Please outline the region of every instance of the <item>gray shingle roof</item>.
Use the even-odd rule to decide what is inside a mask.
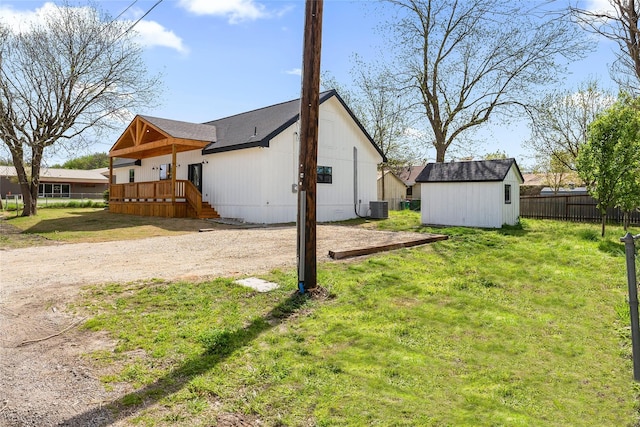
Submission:
[[[514,158],[510,159],[504,159],[442,163],[431,163],[427,165],[416,179],[416,182],[471,182],[494,181],[500,181],[504,180],[512,165],[516,166],[517,173],[522,177]]]
[[[269,141],[279,133],[297,121],[300,109],[300,99],[293,100],[204,123],[215,126],[217,131],[217,141],[205,147],[202,154],[207,154],[259,146],[268,147]],[[320,103],[329,98],[333,91],[328,91],[320,94]]]
[[[209,142],[216,141],[216,127],[206,124],[200,124],[161,118],[149,116],[139,115],[142,118],[166,133],[175,138],[188,139]]]
[[[217,133],[217,140],[203,149],[203,154],[208,154],[254,147],[268,147],[270,140],[290,126],[298,120],[300,109],[300,98],[285,102],[204,123],[215,126]],[[320,104],[335,96],[345,108],[350,115],[382,157],[386,158],[363,127],[334,89],[320,93],[319,99]]]

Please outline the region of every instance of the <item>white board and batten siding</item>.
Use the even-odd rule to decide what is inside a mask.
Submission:
[[[176,180],[188,180],[188,163],[202,163],[202,191],[203,201],[209,202],[223,218],[233,218],[252,223],[287,223],[296,221],[298,193],[292,188],[297,181],[299,144],[298,137],[298,124],[294,123],[272,139],[267,147],[256,147],[204,155],[198,150],[178,153],[176,159],[177,165]],[[367,137],[352,119],[339,101],[334,97],[320,104],[319,123],[318,166],[330,166],[332,170],[332,183],[317,183],[317,220],[321,222],[338,221],[356,217],[355,209],[362,217],[368,214],[369,202],[377,200],[376,180],[377,176],[377,164],[383,160]],[[171,154],[143,160],[142,165],[114,169],[117,183],[129,182],[129,169],[135,169],[135,182],[157,181],[159,177],[158,165],[171,162]],[[357,153],[357,203],[354,208],[354,146]]]
[[[510,185],[511,195],[511,203],[502,203],[502,223],[499,227],[505,224],[510,225],[515,225],[519,222],[520,210],[520,185],[522,182],[519,178],[515,168],[512,165],[503,182],[503,185]],[[504,191],[503,193],[503,201],[504,199]]]
[[[433,182],[421,182],[421,220],[423,224],[436,225],[477,227],[486,228],[500,228],[504,225],[514,225],[518,223],[519,217],[519,187],[520,183],[519,176],[516,166],[512,166],[502,181]],[[508,203],[505,194],[507,186],[510,186],[510,197]]]
[[[292,189],[297,181],[299,144],[297,123],[279,133],[266,148],[252,148],[209,155],[203,169],[203,199],[209,202],[224,218],[233,218],[252,223],[287,223],[296,221],[298,193]],[[330,166],[332,170],[332,184],[317,183],[317,220],[321,222],[338,221],[355,217],[354,208],[354,166],[353,151],[354,145],[358,152],[358,197],[361,201],[359,215],[367,215],[369,201],[376,200],[376,171],[380,156],[337,100],[331,99],[320,105],[319,144],[317,166]]]

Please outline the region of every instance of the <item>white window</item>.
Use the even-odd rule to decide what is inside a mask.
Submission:
[[[506,204],[510,204],[511,202],[511,185],[509,184],[505,184],[504,187],[504,203]]]

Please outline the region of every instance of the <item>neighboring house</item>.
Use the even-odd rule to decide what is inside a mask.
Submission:
[[[544,173],[523,173],[524,182],[520,188],[520,196],[529,196],[548,195],[548,192],[556,189],[559,191],[566,191],[572,188],[578,188],[585,185],[575,172],[567,172],[562,174]]]
[[[112,177],[110,208],[111,212],[174,217],[227,217],[254,223],[280,223],[296,221],[297,214],[299,104],[299,99],[200,124],[137,115],[110,150]],[[343,220],[369,214],[369,202],[377,200],[376,187],[377,165],[383,161],[383,154],[335,90],[320,93],[317,195],[317,220],[321,222]]]
[[[381,201],[383,200],[388,202],[388,206],[389,210],[396,210],[400,209],[400,204],[401,200],[406,199],[407,185],[390,170],[385,170],[384,177],[384,197],[382,196],[383,190],[383,177],[382,172],[378,172],[377,187],[377,199]]]
[[[398,177],[403,181],[406,186],[406,190],[405,199],[410,200],[421,200],[420,186],[416,184],[416,179],[426,166],[422,165],[420,166],[411,166],[403,167],[398,174]]]
[[[520,188],[520,196],[530,196],[539,195],[541,190],[547,185],[547,178],[545,174],[537,173],[523,173],[523,177],[524,181]]]
[[[40,172],[39,197],[70,198],[95,197],[101,198],[103,193],[108,187],[108,177],[100,173],[103,169],[89,170],[61,169],[56,169],[43,167]],[[17,178],[16,170],[14,166],[0,166],[0,197],[5,197],[12,194],[21,194],[21,190]]]
[[[559,195],[557,196],[574,195],[589,195],[587,187],[582,186],[580,187],[570,186],[568,187],[562,187],[557,189],[557,190],[550,187],[546,187],[542,188],[539,194],[541,196],[552,196]]]
[[[415,181],[421,184],[421,215],[423,224],[493,228],[501,228],[504,224],[511,225],[517,224],[519,217],[519,187],[524,181],[521,173],[514,159],[500,159],[496,160],[470,161],[446,163],[429,163]]]

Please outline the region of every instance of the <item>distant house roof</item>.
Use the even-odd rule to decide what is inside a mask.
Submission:
[[[423,164],[418,166],[411,166],[403,167],[401,171],[399,172],[398,177],[408,186],[413,186],[416,182],[416,178],[418,177],[425,167]]]
[[[268,147],[271,140],[298,120],[300,111],[300,99],[293,100],[207,122],[203,125],[216,126],[217,139],[203,149],[203,154],[209,154],[253,147]],[[319,99],[320,105],[334,96],[339,101],[379,154],[386,160],[385,156],[359,121],[334,89],[320,93]]]
[[[390,170],[386,170],[384,173],[384,176],[388,176],[392,177],[392,179],[396,180],[400,183],[406,186],[406,184],[394,173]],[[382,178],[383,174],[381,173],[383,172],[379,171],[377,173],[377,180],[383,179]]]
[[[545,174],[535,173],[524,173],[523,176],[524,181],[523,185],[528,186],[542,186],[547,185],[547,179]]]
[[[208,124],[200,124],[161,118],[149,116],[141,115],[139,116],[144,119],[162,131],[175,138],[189,139],[198,141],[215,142],[216,140],[216,127]]]
[[[545,187],[540,190],[540,195],[585,195],[589,193],[586,187],[560,187],[557,191],[550,187]]]
[[[521,181],[524,181],[521,173],[514,159],[503,159],[441,163],[431,163],[426,166],[416,179],[416,182],[477,182],[500,181],[504,180],[511,167],[514,166]]]
[[[72,182],[93,183],[108,184],[108,178],[101,174],[99,170],[89,170],[61,169],[49,168],[43,167],[40,172],[40,182]],[[17,176],[16,168],[13,166],[0,166],[0,176],[13,177]]]

